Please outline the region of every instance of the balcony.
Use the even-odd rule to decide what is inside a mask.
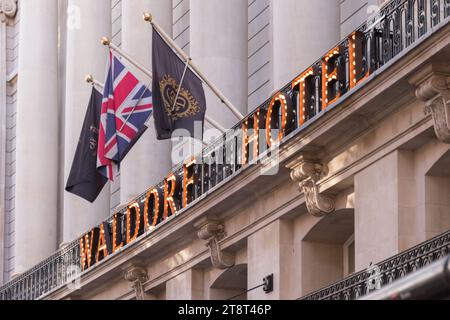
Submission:
[[[375,15],[353,33],[359,45],[362,62],[356,77],[364,87],[363,79],[368,74],[373,74],[386,68],[396,59],[415,49],[417,45],[447,25],[450,20],[450,0],[394,0],[389,2]],[[82,273],[80,243],[78,238],[39,264],[0,288],[0,300],[29,300],[38,299],[55,291],[69,283]],[[249,168],[241,165],[243,156],[240,136],[232,134],[224,136],[203,150],[201,156],[205,161],[201,164],[195,165],[194,169],[199,179],[193,188],[191,205],[200,202]],[[383,285],[403,276],[448,253],[449,234],[447,233],[400,255],[387,260],[378,265],[383,273]],[[305,112],[297,105],[292,119],[287,119],[285,136],[281,142],[281,147],[285,146],[295,138],[303,134],[308,126],[317,121],[335,105],[340,103],[339,98],[324,111],[322,98],[320,90],[311,90],[310,98],[305,102]],[[353,276],[325,289],[308,296],[304,299],[325,299],[329,297],[343,299],[353,299],[368,293],[364,284],[368,276],[365,270]],[[343,75],[340,81],[336,81],[331,88],[335,96],[348,96],[354,87],[352,75],[345,74],[352,63],[352,43],[349,37],[338,44],[341,54],[334,62],[335,66]],[[322,59],[311,65],[310,88],[319,88],[322,80]],[[299,96],[299,87],[290,82],[279,91],[285,96]],[[264,103],[254,112],[245,118],[251,122],[257,117],[256,111],[266,113],[272,102],[271,98]],[[120,223],[124,224],[127,206],[117,209]],[[142,203],[146,200],[144,193],[134,201]],[[113,223],[113,216],[106,221],[109,231]],[[183,168],[180,164],[174,174],[182,175]],[[242,128],[243,122],[234,127],[236,133]],[[164,185],[162,181],[156,188],[163,189]],[[232,153],[233,159],[223,158]],[[222,156],[222,162],[213,161]],[[271,152],[266,148],[261,154]],[[142,232],[139,239],[146,236]],[[157,227],[153,232],[159,232]],[[165,222],[172,223],[173,219]],[[84,273],[91,271],[87,269]]]
[[[376,289],[374,281],[380,281],[381,286],[385,286],[434,262],[450,254],[450,231],[445,233],[416,246],[408,250],[374,265],[373,267],[354,274],[338,282],[302,297],[298,300],[355,300],[370,293]],[[377,272],[375,280],[374,271]]]

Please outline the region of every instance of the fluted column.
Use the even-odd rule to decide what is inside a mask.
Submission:
[[[151,186],[161,181],[168,173],[171,167],[171,159],[170,155],[171,145],[170,141],[157,141],[153,118],[150,120],[150,126],[121,164],[121,187],[120,194],[121,202],[123,203],[144,192]],[[151,70],[152,65],[151,56],[151,43],[152,35],[151,26],[143,21],[142,16],[144,11],[151,12],[153,16],[160,26],[171,36],[172,30],[172,8],[171,1],[165,0],[154,0],[150,1],[142,0],[135,0],[131,1],[122,1],[122,49],[146,67]],[[148,83],[149,79],[128,63],[127,65],[138,77],[143,82]]]
[[[297,75],[318,59],[340,41],[340,1],[334,0],[322,0],[318,1],[304,0],[271,0],[272,16],[273,48],[273,68],[274,76],[273,78],[274,90],[279,89],[290,81]]]
[[[15,224],[15,274],[19,274],[47,257],[57,249],[57,228],[58,182],[58,150],[60,141],[58,128],[61,113],[58,106],[58,2],[53,0],[21,0],[20,4],[21,8],[19,45],[18,98],[17,112],[16,171]]]
[[[248,82],[247,78],[248,40],[247,26],[248,6],[247,1],[237,0],[210,0],[206,1],[200,0],[190,0],[190,54],[194,62],[202,71],[245,116],[247,112],[247,94]],[[232,126],[239,121],[216,96],[205,86],[205,90],[207,101],[207,115],[227,127]]]
[[[91,88],[84,80],[86,74],[91,74],[97,79],[103,82],[104,80],[107,51],[99,42],[100,37],[111,35],[111,0],[69,0],[68,5],[67,43],[66,70],[65,117],[65,139],[64,182],[66,182],[70,172],[91,92]],[[110,214],[110,185],[107,184],[95,202],[92,204],[68,192],[64,192],[64,233],[63,238],[65,243],[69,242],[99,223]]]

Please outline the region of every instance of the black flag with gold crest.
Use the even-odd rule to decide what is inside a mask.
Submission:
[[[192,137],[203,133],[203,128],[206,109],[206,103],[205,94],[203,89],[202,82],[186,64],[168,45],[157,31],[153,27],[153,51],[152,55],[153,71],[153,95],[154,117],[158,140],[170,139],[175,130],[185,129],[174,133],[178,136],[186,136],[185,132]],[[201,130],[201,132],[195,131],[196,124]],[[202,136],[195,138],[202,139]]]
[[[94,202],[104,187],[108,180],[97,171],[97,150],[99,129],[102,100],[102,94],[93,87],[91,96],[76,151],[71,169],[66,186],[66,191],[74,194],[90,202]]]

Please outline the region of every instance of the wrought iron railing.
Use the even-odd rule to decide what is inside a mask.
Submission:
[[[362,35],[361,46],[362,65],[356,77],[361,78],[383,66],[418,40],[422,38],[439,24],[450,19],[450,0],[392,0],[382,7],[380,11],[355,31]],[[195,173],[198,178],[190,200],[197,201],[235,176],[242,170],[242,123],[248,121],[248,130],[253,130],[253,118],[258,111],[262,114],[267,113],[271,99],[269,99],[226,134],[216,140],[203,150],[195,167]],[[44,261],[0,288],[0,300],[35,299],[66,284],[72,277],[80,274],[81,268],[79,241],[76,240]],[[283,143],[300,133],[305,127],[323,114],[321,86],[322,76],[321,59],[311,66],[314,71],[308,85],[309,97],[304,105],[305,111],[301,112],[297,99],[299,95],[299,86],[292,87],[292,81],[279,91],[293,101],[291,116],[286,121]],[[350,39],[348,38],[339,43],[341,54],[333,62],[340,75],[332,90],[335,96],[347,93],[351,87],[351,78],[348,71],[350,64]],[[261,156],[269,151],[266,141],[260,141],[259,146]],[[120,223],[124,224],[126,207],[118,208]],[[175,176],[182,176],[182,165],[174,169]],[[141,204],[145,199],[146,191],[135,200]],[[155,187],[162,191],[164,186],[163,182]],[[112,225],[112,216],[107,222]],[[260,139],[265,140],[264,134]],[[179,193],[177,199],[182,198]],[[142,229],[140,235],[144,234]]]
[[[51,291],[69,282],[80,273],[80,265],[79,242],[75,241],[70,244],[49,257],[45,260],[23,274],[8,283],[4,286],[0,288],[0,300],[34,300]]]
[[[375,281],[380,281],[381,286],[389,284],[396,280],[446,256],[450,254],[450,231],[431,239],[408,250],[374,265],[374,268],[370,268],[359,272],[348,277],[338,282],[300,298],[302,300],[355,300],[377,289]],[[374,276],[375,267],[378,273]]]

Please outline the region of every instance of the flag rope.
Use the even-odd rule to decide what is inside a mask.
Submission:
[[[124,127],[128,122],[133,113],[137,106],[141,101],[146,92],[149,88],[152,82],[152,79],[145,88],[139,98],[128,116],[125,121],[122,125],[119,131],[119,132],[123,132],[122,131]],[[145,122],[145,124],[152,115],[154,113],[152,112]]]
[[[173,104],[172,111],[173,113],[175,110],[175,109],[180,92],[181,92],[182,84],[184,80],[189,64],[190,57],[186,62],[183,74],[179,85],[175,99]]]

